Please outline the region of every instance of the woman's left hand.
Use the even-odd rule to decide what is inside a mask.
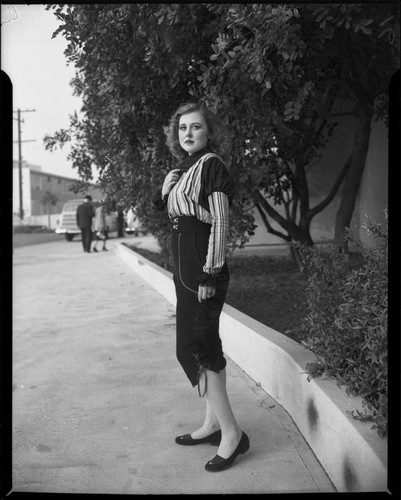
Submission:
[[[216,292],[216,288],[211,286],[201,286],[201,284],[198,288],[198,300],[200,303],[204,300],[214,297],[214,296]]]

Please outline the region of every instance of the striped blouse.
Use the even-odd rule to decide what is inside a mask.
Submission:
[[[167,204],[168,213],[170,218],[181,216],[196,216],[199,220],[212,225],[207,256],[203,271],[209,274],[215,274],[221,271],[225,261],[225,257],[229,227],[229,208],[233,195],[233,180],[228,168],[218,155],[203,150],[190,157],[192,165],[189,169],[185,171],[169,194]]]

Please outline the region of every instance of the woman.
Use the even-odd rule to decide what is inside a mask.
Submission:
[[[249,448],[249,437],[241,430],[233,414],[226,390],[225,360],[219,335],[219,319],[229,283],[229,273],[225,258],[229,222],[228,215],[234,189],[233,180],[226,165],[219,154],[228,152],[229,139],[227,130],[217,116],[201,104],[185,104],[174,113],[166,130],[167,144],[175,157],[182,160],[180,165],[166,176],[162,190],[162,200],[166,205],[172,225],[171,243],[174,266],[174,281],[177,295],[176,324],[177,357],[192,385],[198,386],[199,394],[206,399],[206,413],[203,425],[192,433],[176,437],[176,443],[183,445],[194,445],[208,442],[219,445],[216,456],[205,465],[206,470],[214,472],[225,469],[230,466],[238,455],[246,452]]]
[[[96,208],[95,215],[94,224],[95,238],[96,236],[95,243],[93,249],[94,252],[98,252],[97,245],[98,241],[103,241],[103,245],[102,250],[107,251],[106,245],[107,237],[106,228],[107,230],[106,223],[106,218],[103,206],[102,200],[101,199]]]

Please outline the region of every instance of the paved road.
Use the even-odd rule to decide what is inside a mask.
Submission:
[[[13,234],[13,248],[35,244],[40,244],[50,242],[61,241],[65,241],[64,235],[59,235],[53,232],[49,233],[17,233]]]
[[[238,459],[232,468],[215,475],[204,470],[204,464],[217,452],[213,446],[181,447],[175,444],[174,436],[194,430],[202,421],[204,402],[190,386],[175,358],[174,335],[174,309],[159,293],[126,266],[112,250],[119,240],[109,240],[109,252],[85,254],[80,241],[68,243],[64,241],[15,248],[13,257],[13,490],[18,492],[141,494],[274,493],[303,492],[333,492],[334,488],[288,414],[232,361],[228,360],[228,390],[236,416],[252,442],[250,451]]]

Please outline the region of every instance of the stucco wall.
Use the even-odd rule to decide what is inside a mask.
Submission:
[[[383,122],[373,122],[368,153],[363,176],[353,218],[354,225],[359,228],[359,237],[362,243],[367,246],[371,245],[375,241],[365,233],[361,226],[367,222],[367,216],[373,221],[382,224],[385,222],[384,211],[388,202],[388,130]],[[399,168],[399,165],[394,165],[395,168]]]
[[[23,163],[22,170],[22,200],[23,204],[24,216],[31,216],[31,192],[30,175],[30,171],[27,165]],[[20,204],[19,187],[19,168],[13,168],[13,214],[15,214],[18,221],[19,215]]]

